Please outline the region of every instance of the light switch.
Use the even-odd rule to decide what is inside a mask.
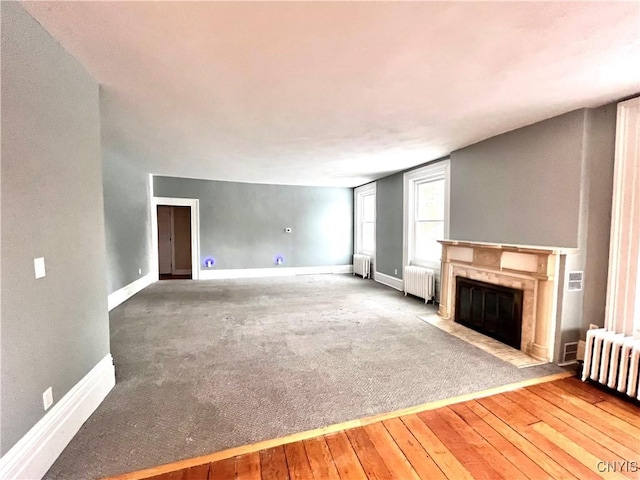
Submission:
[[[48,410],[53,403],[53,400],[52,387],[50,387],[44,392],[43,393],[43,404],[44,410]]]
[[[45,263],[44,257],[34,258],[34,264],[35,278],[37,279],[42,278],[46,276]]]

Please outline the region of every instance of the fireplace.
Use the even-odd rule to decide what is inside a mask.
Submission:
[[[505,287],[522,292],[519,301],[521,315],[520,344],[512,343],[514,347],[539,360],[551,361],[554,355],[554,339],[558,306],[558,288],[561,283],[560,270],[561,259],[567,255],[577,253],[577,249],[558,247],[515,245],[449,240],[440,240],[442,248],[440,303],[438,313],[441,318],[453,321],[457,318],[457,282],[462,279],[488,283],[495,287]],[[487,324],[492,328],[493,318],[488,318]],[[485,322],[480,322],[482,327],[486,328]]]
[[[456,281],[455,310],[455,322],[459,323],[487,335],[515,348],[520,350],[522,331],[522,313],[523,291],[516,289],[457,276]]]

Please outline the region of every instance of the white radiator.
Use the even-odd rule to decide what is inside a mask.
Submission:
[[[364,278],[369,278],[370,275],[371,257],[367,255],[355,254],[353,257],[353,274],[357,274],[362,276]]]
[[[636,340],[630,336],[626,337],[622,334],[617,334],[603,328],[587,330],[584,362],[582,376],[583,381],[591,379],[627,395],[640,399],[640,393],[638,388],[639,378],[640,350],[640,340]]]
[[[426,302],[432,299],[435,294],[435,286],[434,284],[435,274],[433,270],[417,266],[406,266],[404,269],[403,282],[405,295],[411,294],[425,299]]]

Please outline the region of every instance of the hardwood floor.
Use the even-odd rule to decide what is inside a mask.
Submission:
[[[488,479],[640,479],[640,407],[573,378],[565,378],[436,408],[427,407],[414,413],[384,416],[378,421],[364,422],[359,426],[286,443],[232,457],[195,465],[193,459],[162,467],[162,473],[152,469],[113,478],[163,480],[266,480],[329,479],[333,480]]]

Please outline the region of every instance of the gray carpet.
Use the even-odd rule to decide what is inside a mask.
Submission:
[[[139,469],[249,443],[406,407],[561,371],[552,365],[518,369],[418,319],[432,308],[421,301],[374,282],[349,275],[320,275],[270,279],[211,281],[174,280],[156,283],[111,312],[111,348],[117,370],[117,385],[60,456],[44,478],[69,480],[94,478]]]

